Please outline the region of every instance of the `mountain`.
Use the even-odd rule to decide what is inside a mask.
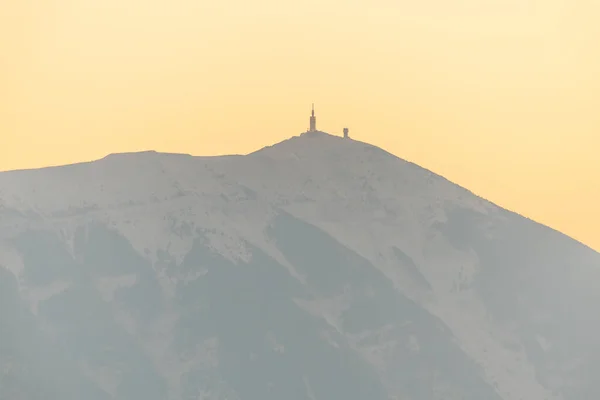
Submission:
[[[245,156],[199,157],[151,152],[112,155],[94,162],[50,168],[0,173],[0,399],[245,400],[384,400],[560,400],[600,398],[600,290],[600,255],[566,236],[495,205],[433,173],[368,144],[319,132],[303,134]]]

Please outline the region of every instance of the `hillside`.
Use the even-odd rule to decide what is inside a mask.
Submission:
[[[26,399],[219,400],[341,399],[464,400],[563,400],[600,398],[596,377],[600,375],[600,254],[559,233],[497,206],[431,172],[368,144],[319,133],[306,133],[245,156],[205,157],[149,152],[111,155],[99,161],[51,168],[0,173],[0,400]]]

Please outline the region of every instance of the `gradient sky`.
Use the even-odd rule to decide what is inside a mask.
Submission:
[[[353,138],[378,145],[395,154],[430,169],[492,201],[551,226],[600,250],[600,71],[600,3],[594,0],[214,0],[0,0],[0,170],[37,167],[98,159],[109,153],[150,149],[205,155],[245,153],[305,131],[312,101],[316,103],[318,128],[337,135],[347,125]]]

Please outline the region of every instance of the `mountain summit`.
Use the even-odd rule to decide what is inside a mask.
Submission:
[[[112,155],[94,162],[0,174],[0,399],[171,399],[452,400],[558,400],[599,398],[600,350],[600,291],[600,255],[562,234],[489,203],[444,178],[368,144],[314,130],[244,156],[206,157],[150,152]]]

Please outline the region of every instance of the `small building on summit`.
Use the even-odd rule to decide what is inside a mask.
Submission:
[[[306,132],[311,132],[313,133],[318,132],[316,128],[316,119],[314,107],[314,102],[312,105],[311,114],[309,122],[309,128]],[[343,137],[347,139],[349,138],[349,129],[347,128],[343,128]]]

